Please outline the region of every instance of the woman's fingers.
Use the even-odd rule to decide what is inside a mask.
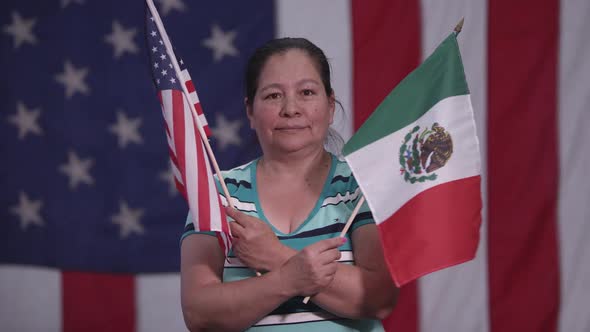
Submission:
[[[233,237],[240,238],[242,235],[245,229],[244,227],[237,222],[234,221],[229,223],[230,230]]]

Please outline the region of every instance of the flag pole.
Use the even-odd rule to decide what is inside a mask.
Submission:
[[[221,185],[228,204],[232,209],[234,206],[231,201],[231,197],[228,190],[208,140],[200,121],[194,106],[192,102],[190,102],[188,89],[187,89],[186,85],[181,82],[180,83],[185,98],[187,99],[193,118],[196,122],[199,133],[213,167]],[[175,55],[173,51],[172,46],[157,10],[152,0],[146,0],[146,1],[155,23],[162,37],[163,42],[178,79],[182,80],[181,71]]]
[[[353,221],[365,200],[365,196],[361,196],[355,207],[352,212],[339,236],[339,237],[343,238],[348,231]],[[310,300],[310,296],[308,296],[304,298],[303,303],[307,304]]]
[[[457,36],[462,30],[462,29],[464,22],[464,16],[458,23],[458,24],[455,26],[454,31]]]

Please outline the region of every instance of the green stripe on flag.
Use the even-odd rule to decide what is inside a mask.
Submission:
[[[414,122],[441,100],[453,96],[469,94],[455,32],[450,34],[422,64],[399,83],[382,102],[356,133],[343,148],[343,154],[347,155],[392,133]]]

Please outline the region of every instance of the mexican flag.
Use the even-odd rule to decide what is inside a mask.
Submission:
[[[482,203],[480,189],[480,154],[472,106],[456,37],[458,33],[452,32],[420,66],[411,73],[386,97],[358,131],[344,147],[343,153],[357,180],[372,212],[379,229],[380,237],[389,270],[395,282],[399,286],[431,272],[473,259],[478,245]]]

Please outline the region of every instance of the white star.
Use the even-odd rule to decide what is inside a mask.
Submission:
[[[112,223],[120,226],[120,231],[119,233],[121,238],[127,238],[131,233],[144,234],[144,229],[141,223],[140,224],[140,219],[144,213],[142,209],[130,209],[124,201],[120,201],[120,209],[119,213],[111,217]]]
[[[184,12],[186,8],[185,4],[180,0],[158,0],[156,1],[160,3],[163,15],[167,15],[171,10],[177,10],[181,12]]]
[[[239,135],[239,130],[242,124],[241,120],[229,121],[221,114],[217,114],[216,119],[216,128],[211,127],[212,134],[216,139],[216,141],[220,149],[223,150],[230,145],[241,145],[241,139]]]
[[[68,6],[71,3],[83,4],[85,2],[82,0],[61,0],[61,7],[64,8]]]
[[[176,186],[176,184],[174,174],[172,168],[173,167],[171,163],[170,163],[168,168],[166,171],[160,172],[159,177],[160,180],[167,183],[168,187],[168,192],[170,197],[176,196],[178,192]]]
[[[14,38],[14,48],[16,49],[20,47],[25,41],[33,45],[37,43],[37,39],[33,33],[32,29],[36,23],[36,19],[26,19],[22,18],[18,12],[14,11],[12,14],[12,24],[3,26],[3,32],[10,35]]]
[[[114,50],[114,57],[117,58],[121,57],[126,51],[133,54],[138,52],[139,50],[138,46],[134,43],[133,38],[137,32],[137,28],[132,28],[126,29],[116,21],[113,21],[112,26],[113,32],[105,37],[105,41],[113,46]]]
[[[88,95],[90,91],[89,87],[84,81],[88,73],[89,69],[84,67],[77,69],[67,60],[64,65],[64,72],[59,74],[55,77],[56,81],[64,85],[66,98],[70,99],[77,91],[83,94]]]
[[[68,176],[69,180],[69,187],[73,190],[77,189],[78,185],[81,183],[90,185],[94,185],[94,180],[89,173],[89,169],[93,166],[94,162],[93,158],[88,158],[84,160],[80,159],[75,152],[71,151],[68,154],[68,161],[66,164],[60,165],[59,170],[63,173]]]
[[[153,30],[151,32],[151,36],[154,37],[157,35],[157,32]]]
[[[25,138],[28,133],[30,133],[38,135],[42,135],[43,133],[37,122],[41,112],[40,109],[27,110],[26,106],[20,101],[17,104],[17,113],[14,115],[9,117],[8,121],[13,124],[17,127],[19,132],[18,136],[21,140]]]
[[[221,60],[225,55],[232,56],[238,56],[239,52],[238,51],[233,44],[234,40],[236,36],[236,32],[232,31],[224,32],[218,25],[214,24],[211,31],[211,37],[203,41],[203,45],[211,49],[213,52],[214,61],[217,62]]]
[[[11,212],[20,218],[20,225],[23,230],[27,228],[29,224],[43,226],[44,222],[40,214],[40,210],[43,204],[41,200],[34,201],[29,199],[26,193],[20,191],[19,198],[19,204],[10,208]]]
[[[171,78],[170,81],[172,84],[176,83],[176,79],[175,78]]]
[[[154,67],[157,68],[159,68],[159,64],[158,63],[154,63]]]
[[[167,75],[167,70],[162,70],[161,74],[164,76]]]
[[[109,127],[109,131],[110,131],[118,137],[118,144],[121,149],[125,148],[130,142],[134,143],[139,144],[143,143],[142,137],[139,133],[139,127],[142,122],[141,118],[129,118],[121,111],[117,111],[117,122]]]

